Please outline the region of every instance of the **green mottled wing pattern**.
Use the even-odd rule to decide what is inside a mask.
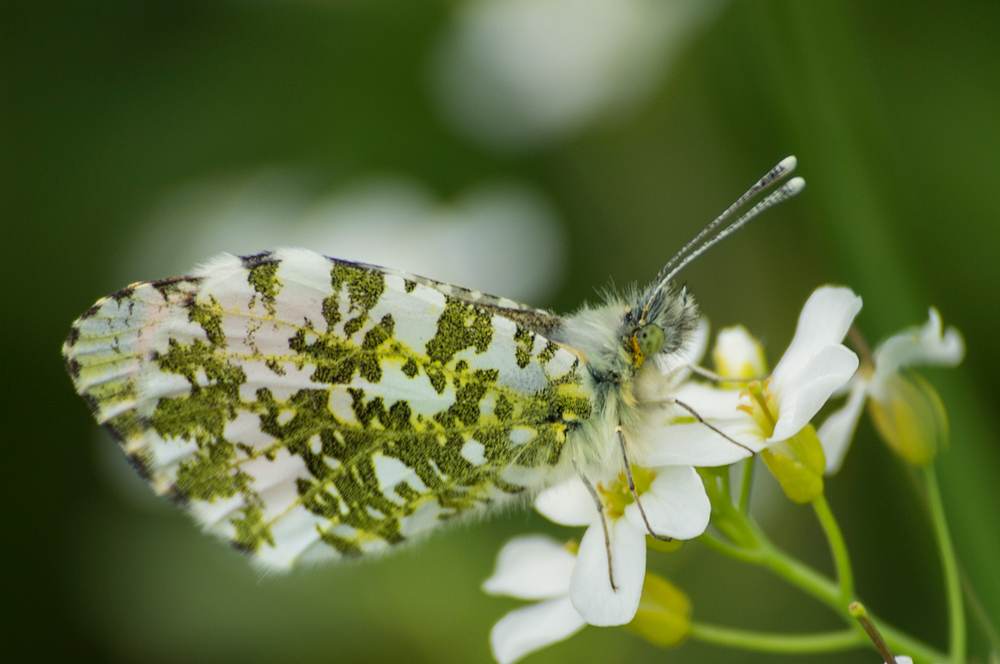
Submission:
[[[156,491],[185,505],[205,529],[228,539],[267,567],[287,568],[297,563],[375,553],[420,536],[448,520],[477,514],[534,492],[571,468],[565,448],[568,433],[591,413],[578,356],[539,333],[558,325],[557,317],[504,300],[381,268],[335,260],[302,249],[284,249],[251,257],[220,256],[198,270],[199,276],[136,284],[98,302],[74,324],[64,348],[69,373],[98,420],[114,434],[137,469]]]

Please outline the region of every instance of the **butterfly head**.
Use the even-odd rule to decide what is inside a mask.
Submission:
[[[678,273],[709,249],[741,228],[765,210],[793,197],[803,190],[805,183],[801,178],[791,178],[731,223],[727,223],[736,212],[761,192],[787,177],[796,168],[797,160],[791,156],[782,160],[735,202],[681,249],[663,268],[652,283],[631,303],[625,314],[623,340],[626,352],[634,368],[638,368],[650,357],[663,353],[673,353],[682,346],[696,327],[698,319],[697,307],[684,288],[674,291],[673,282]]]
[[[622,342],[633,368],[638,369],[649,359],[661,354],[668,355],[675,352],[684,346],[698,325],[698,307],[684,287],[677,291],[670,288],[655,288],[651,286],[631,302],[624,315]]]

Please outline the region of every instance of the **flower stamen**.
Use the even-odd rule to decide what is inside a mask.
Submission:
[[[762,383],[758,381],[752,381],[745,392],[752,404],[739,406],[738,409],[749,413],[759,425],[768,438],[773,434],[777,419],[772,409],[775,398],[774,394],[768,389],[770,380],[769,378]]]

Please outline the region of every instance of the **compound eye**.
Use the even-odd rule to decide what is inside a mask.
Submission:
[[[664,332],[660,327],[652,324],[647,324],[637,330],[635,334],[635,342],[644,357],[649,357],[660,351],[664,342]]]

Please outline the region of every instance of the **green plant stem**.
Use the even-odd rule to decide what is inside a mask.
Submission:
[[[758,551],[741,548],[722,541],[707,533],[705,533],[698,537],[698,541],[719,553],[735,559],[754,564],[761,564],[763,559],[763,554]]]
[[[690,627],[691,638],[713,644],[763,652],[791,654],[817,654],[858,648],[866,644],[864,637],[855,630],[845,630],[837,632],[806,634],[791,634],[769,633],[736,629],[703,623],[693,622]]]
[[[838,524],[828,504],[824,495],[820,495],[812,504],[822,527],[826,535],[836,567],[840,591],[840,601],[845,606],[855,599],[855,593],[852,568],[846,544]]]
[[[981,629],[989,641],[993,650],[1000,654],[1000,635],[997,630],[981,601],[977,595],[967,576],[960,564],[959,569],[963,590],[968,606],[971,610],[972,614],[980,624]]]
[[[748,515],[750,510],[750,502],[753,484],[756,455],[747,458],[744,462],[742,480],[740,490],[738,509],[743,515]]]
[[[755,523],[746,519],[745,524],[754,541],[752,548],[739,547],[720,540],[708,534],[698,537],[699,541],[721,554],[749,563],[765,567],[838,613],[851,626],[859,641],[859,645],[868,645],[873,647],[860,626],[849,613],[847,603],[842,602],[840,586],[801,562],[791,557],[773,545]],[[944,662],[949,656],[881,621],[871,613],[870,618],[878,627],[887,643],[894,652],[910,655],[917,664],[932,664]]]
[[[762,564],[810,595],[833,608],[841,614],[846,614],[847,606],[840,601],[840,590],[838,586],[824,576],[797,560],[788,556],[768,543],[763,556]]]
[[[924,480],[945,581],[949,618],[949,646],[950,660],[955,664],[965,664],[967,655],[966,644],[966,627],[961,585],[955,553],[947,525],[943,503],[935,470],[932,464],[924,468]]]

